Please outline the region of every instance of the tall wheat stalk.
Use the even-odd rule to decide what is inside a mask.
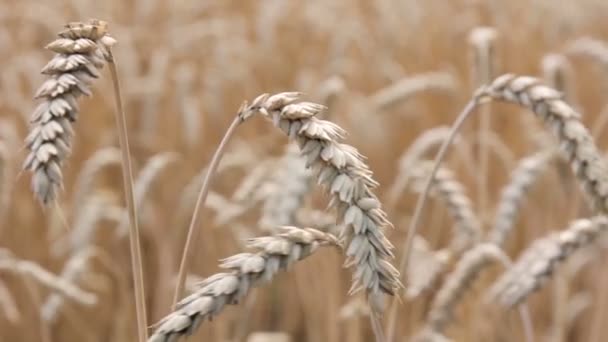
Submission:
[[[109,66],[114,91],[115,107],[115,121],[118,132],[119,141],[121,152],[121,157],[123,185],[123,191],[128,210],[129,218],[129,236],[132,270],[134,282],[137,322],[138,324],[138,341],[143,342],[147,340],[147,318],[145,298],[145,291],[140,236],[139,225],[133,186],[133,174],[125,113],[124,113],[119,80],[118,73],[115,60],[109,48],[105,56]]]

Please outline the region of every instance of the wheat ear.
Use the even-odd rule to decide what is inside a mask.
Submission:
[[[338,242],[334,236],[309,228],[281,227],[276,235],[251,239],[247,243],[248,247],[258,251],[255,253],[241,253],[222,260],[220,266],[227,273],[218,273],[207,278],[201,283],[195,292],[177,303],[176,309],[157,324],[154,332],[149,339],[150,342],[160,342],[175,341],[180,337],[184,337],[193,333],[206,318],[210,320],[221,312],[226,305],[239,303],[248,293],[251,288],[271,280],[279,270],[288,268],[298,261],[310,255],[320,246],[328,245],[337,246]]]
[[[264,229],[271,229],[274,227],[295,224],[297,211],[301,207],[306,195],[309,191],[310,187],[311,172],[306,166],[306,160],[300,156],[299,148],[293,144],[288,144],[285,152],[279,161],[274,176],[265,186],[268,195],[265,198],[262,209],[262,214],[259,223],[260,227]]]
[[[435,175],[431,188],[437,195],[447,208],[450,215],[454,221],[454,232],[450,247],[451,254],[458,255],[481,239],[481,224],[474,212],[472,207],[472,203],[466,194],[464,186],[458,181],[452,171],[442,166]],[[432,169],[433,164],[432,161],[420,161],[410,170],[413,181],[414,187],[420,190],[423,186],[427,176]]]
[[[478,92],[477,97],[489,97],[493,99],[516,103],[531,110],[543,121],[560,143],[560,149],[571,164],[572,168],[582,185],[595,210],[602,212],[608,212],[608,165],[598,150],[590,134],[580,120],[580,115],[564,101],[561,93],[549,87],[542,85],[540,81],[532,77],[507,74],[496,79],[492,84]]]
[[[372,173],[357,150],[353,147],[339,142],[345,132],[338,126],[328,121],[318,119],[314,116],[323,110],[324,106],[315,103],[305,102],[296,103],[300,93],[281,93],[272,96],[265,94],[256,99],[260,105],[256,110],[272,120],[272,122],[300,146],[302,156],[306,159],[306,164],[312,168],[316,175],[319,184],[325,185],[332,196],[329,206],[338,209],[339,223],[343,223],[340,238],[345,241],[347,261],[346,266],[355,266],[350,294],[365,287],[376,310],[380,310],[381,293],[392,295],[402,286],[399,279],[399,273],[388,261],[393,257],[392,246],[383,234],[383,228],[390,225],[379,201],[372,190],[378,185],[372,178]]]
[[[73,132],[71,122],[75,121],[79,112],[77,99],[83,95],[91,96],[90,87],[94,79],[100,76],[98,69],[102,68],[109,49],[116,41],[107,34],[107,23],[95,20],[84,23],[71,23],[66,25],[66,29],[58,34],[59,38],[47,45],[47,49],[57,53],[53,59],[42,69],[42,73],[49,77],[36,92],[35,97],[42,100],[31,116],[31,127],[25,143],[30,152],[24,161],[23,168],[33,173],[32,188],[35,195],[43,205],[47,205],[56,198],[58,189],[64,185],[61,166],[71,151]]]
[[[497,261],[503,264],[508,264],[509,260],[499,248],[491,244],[480,244],[464,254],[453,271],[447,277],[444,283],[434,298],[427,319],[427,325],[434,331],[442,333],[447,325],[453,318],[455,306],[470,287],[480,271],[490,264]]]
[[[557,90],[563,93],[565,101],[574,106],[576,105],[574,93],[575,86],[574,79],[574,71],[570,62],[566,56],[560,54],[552,53],[544,56],[541,62],[541,66],[543,71],[543,78],[548,85]]]
[[[74,186],[74,192],[72,196],[73,209],[72,212],[77,213],[79,212],[83,203],[86,203],[86,199],[93,191],[93,189],[97,175],[105,168],[114,165],[120,166],[121,160],[120,150],[115,147],[104,147],[106,148],[101,148],[94,152],[92,156],[85,161],[76,179]]]
[[[135,206],[136,211],[141,212],[144,207],[146,196],[150,190],[154,182],[160,175],[163,170],[178,160],[179,156],[177,153],[171,152],[163,152],[155,155],[148,159],[145,165],[139,173],[135,181],[133,191],[136,208]],[[127,234],[129,221],[128,215],[125,215],[121,222],[116,228],[118,236],[123,236]]]
[[[608,45],[603,41],[589,37],[582,37],[570,43],[566,49],[566,54],[578,55],[588,57],[597,61],[603,67],[608,67]]]
[[[555,153],[548,151],[541,151],[519,161],[518,165],[511,174],[510,182],[502,189],[498,206],[496,210],[495,219],[492,229],[489,234],[488,240],[498,246],[503,246],[517,219],[521,205],[531,187],[544,170]]]
[[[497,262],[506,268],[510,268],[511,264],[509,259],[500,248],[493,244],[486,243],[482,243],[465,253],[459,261],[454,271],[449,275],[431,303],[431,307],[427,317],[426,326],[419,335],[420,337],[431,336],[442,336],[446,327],[454,318],[454,310],[457,304],[462,298],[467,290],[471,288],[473,283],[483,269],[493,263]],[[528,342],[533,341],[533,329],[527,306],[524,305],[519,308],[523,329]]]
[[[429,72],[421,74],[406,77],[386,87],[379,90],[370,96],[368,100],[373,109],[373,112],[386,111],[405,101],[419,93],[424,91],[433,90],[452,92],[456,90],[458,86],[456,79],[452,74],[443,72]]]
[[[95,257],[102,259],[107,264],[109,258],[100,250],[90,247],[88,248],[83,248],[72,255],[70,258],[65,264],[61,273],[60,278],[68,282],[76,282],[81,275],[86,271],[88,271],[88,265],[90,260]],[[41,315],[43,319],[51,322],[55,320],[57,314],[64,303],[64,298],[57,293],[53,293],[45,300],[41,308]]]
[[[533,292],[538,289],[550,278],[556,267],[576,251],[590,244],[602,233],[608,229],[608,218],[604,216],[599,216],[588,219],[576,220],[565,230],[535,241],[522,255],[514,265],[495,283],[490,291],[490,296],[497,299],[501,304],[510,307],[518,304],[523,301]]]
[[[533,111],[558,140],[563,154],[570,162],[575,174],[581,182],[584,190],[591,201],[595,209],[604,212],[608,212],[608,181],[607,176],[608,166],[600,154],[589,133],[580,121],[580,115],[565,102],[559,92],[549,87],[542,85],[538,79],[527,76],[519,76],[511,74],[506,74],[497,78],[489,85],[478,89],[473,98],[465,107],[454,122],[450,136],[445,140],[436,156],[434,166],[428,177],[422,194],[417,202],[406,238],[404,252],[400,266],[407,264],[413,239],[417,232],[419,221],[436,173],[458,131],[480,102],[485,99],[493,99],[518,104]]]
[[[9,255],[0,257],[0,271],[5,271],[28,277],[34,280],[39,284],[52,290],[82,305],[91,306],[97,304],[97,298],[94,294],[84,291],[70,282],[55,275],[33,262],[25,260],[21,260]]]
[[[586,193],[591,200],[595,209],[604,212],[608,211],[608,180],[606,176],[608,167],[597,149],[590,134],[580,121],[578,113],[563,100],[559,92],[549,87],[542,85],[538,79],[532,77],[507,74],[496,78],[490,85],[479,88],[471,101],[470,100],[453,123],[451,135],[444,141],[437,154],[433,168],[428,176],[424,189],[416,204],[408,232],[404,244],[404,253],[401,260],[400,269],[404,268],[408,261],[413,240],[417,233],[419,222],[435,175],[458,131],[480,102],[485,99],[492,99],[515,103],[530,109],[544,122],[559,141],[563,153],[570,162],[575,173],[581,182]]]

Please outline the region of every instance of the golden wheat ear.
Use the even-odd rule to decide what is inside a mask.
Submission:
[[[176,309],[160,321],[156,326],[155,332],[149,338],[148,342],[162,342],[175,341],[179,338],[191,335],[200,325],[205,320],[211,320],[221,312],[228,305],[238,304],[249,292],[252,287],[258,286],[271,280],[280,270],[287,269],[295,263],[310,255],[320,246],[338,246],[338,240],[332,235],[311,228],[279,227],[276,235],[249,239],[248,247],[257,251],[256,253],[241,253],[222,260],[219,266],[227,272],[214,274],[201,282],[195,292],[177,303]]]
[[[30,131],[25,141],[26,146],[30,151],[22,167],[33,173],[32,190],[40,202],[46,206],[56,198],[57,192],[63,185],[62,164],[71,152],[73,134],[72,123],[77,119],[79,111],[77,100],[83,95],[89,96],[93,93],[90,88],[94,79],[100,77],[99,69],[104,66],[109,49],[116,41],[107,34],[107,23],[95,19],[85,23],[71,23],[66,25],[66,29],[58,34],[58,38],[45,47],[56,54],[41,71],[49,77],[37,90],[34,98],[42,100],[31,116],[31,124]]]

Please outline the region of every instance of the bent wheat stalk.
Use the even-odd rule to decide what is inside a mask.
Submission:
[[[580,121],[580,115],[563,100],[561,93],[544,85],[536,78],[511,74],[506,74],[497,78],[489,85],[478,89],[454,122],[450,136],[445,140],[436,156],[434,166],[429,175],[423,191],[416,204],[408,232],[404,244],[404,252],[400,264],[401,271],[407,263],[415,234],[416,235],[422,212],[431,188],[433,180],[457,133],[466,120],[482,100],[491,99],[518,104],[533,111],[537,116],[550,130],[560,143],[560,149],[571,165],[594,209],[604,213],[608,212],[608,166],[596,147],[590,134]]]
[[[162,342],[175,341],[179,338],[187,336],[195,332],[203,321],[207,319],[211,320],[221,312],[226,305],[237,304],[246,296],[252,287],[258,286],[271,280],[279,270],[287,269],[300,260],[310,255],[320,246],[338,246],[338,241],[333,235],[327,234],[311,228],[281,227],[276,235],[251,239],[247,242],[248,247],[258,251],[257,253],[243,253],[221,260],[220,268],[225,269],[226,273],[217,273],[203,280],[196,291],[178,303],[175,310],[160,321],[156,326],[155,331],[150,337],[149,342]]]
[[[573,170],[582,185],[583,190],[592,203],[594,209],[600,212],[608,213],[608,165],[596,147],[590,134],[580,121],[580,115],[564,101],[560,92],[544,85],[536,78],[511,74],[506,74],[499,77],[486,87],[481,87],[475,94],[472,100],[467,104],[454,123],[452,134],[445,140],[436,157],[434,166],[428,177],[424,190],[417,203],[405,242],[405,250],[401,265],[407,263],[409,251],[420,220],[420,216],[436,173],[458,131],[467,118],[482,100],[491,99],[518,104],[533,111],[545,124],[559,142],[562,153],[570,163]]]
[[[77,99],[83,95],[91,96],[90,87],[94,79],[100,76],[98,69],[102,69],[110,47],[117,42],[107,34],[107,23],[96,20],[92,20],[86,23],[71,23],[66,25],[66,29],[58,34],[59,38],[47,45],[47,49],[57,53],[53,59],[42,69],[42,73],[50,76],[36,92],[35,97],[42,100],[31,116],[31,127],[25,143],[30,152],[24,161],[23,168],[33,173],[32,190],[39,201],[46,206],[56,198],[58,189],[63,187],[62,164],[71,151],[72,138],[74,134],[71,124],[76,120],[79,111]]]
[[[204,206],[205,202],[211,183],[212,176],[214,175],[220,163],[222,156],[230,138],[235,132],[237,127],[255,113],[260,104],[257,99],[249,106],[245,101],[241,106],[238,111],[236,116],[230,125],[215,152],[209,165],[199,192],[190,224],[188,230],[185,245],[183,250],[179,268],[176,287],[173,299],[173,305],[174,307],[182,296],[184,290],[185,282],[189,266],[189,258],[194,242],[198,241],[199,231],[197,228],[200,218],[200,212]]]

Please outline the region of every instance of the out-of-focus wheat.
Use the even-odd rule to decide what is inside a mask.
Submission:
[[[542,151],[521,160],[511,174],[510,181],[503,189],[501,193],[495,216],[494,224],[487,240],[499,246],[503,246],[518,217],[519,211],[526,194],[542,172],[546,168],[548,163],[555,154],[553,151]]]
[[[537,240],[525,251],[512,268],[507,271],[495,284],[489,294],[503,305],[511,307],[523,301],[534,291],[541,287],[551,276],[557,266],[579,249],[592,243],[602,233],[608,229],[608,219],[604,216],[598,216],[588,219],[576,220],[565,230]]]
[[[0,271],[10,272],[24,277],[28,277],[34,280],[39,284],[61,294],[79,304],[90,306],[97,304],[97,297],[93,294],[82,290],[70,282],[55,275],[46,270],[39,265],[33,262],[25,260],[21,260],[11,256],[5,256],[0,259]]]
[[[476,95],[477,99],[488,97],[498,100],[516,103],[533,111],[545,124],[559,142],[561,151],[571,164],[573,170],[593,205],[594,209],[601,212],[608,212],[608,165],[598,150],[590,134],[580,120],[580,115],[564,101],[561,93],[542,84],[537,78],[507,74],[497,78],[489,86],[481,88]]]
[[[454,231],[449,248],[452,254],[458,255],[478,242],[481,237],[481,224],[473,210],[471,201],[466,194],[464,186],[456,180],[456,177],[451,170],[444,167],[438,170],[433,180],[432,191],[436,193],[438,198],[445,204],[454,222]],[[414,165],[411,171],[414,186],[417,190],[421,189],[426,178],[432,169],[433,163],[430,161],[420,161]]]
[[[174,341],[180,337],[192,334],[205,319],[211,319],[222,311],[226,305],[239,303],[241,299],[247,295],[251,287],[257,286],[272,279],[279,270],[284,269],[314,252],[319,246],[328,245],[338,246],[338,241],[334,236],[309,228],[282,227],[276,235],[265,237],[255,238],[248,241],[248,247],[257,250],[258,253],[242,253],[222,260],[220,266],[229,272],[216,274],[207,278],[199,285],[199,289],[179,302],[175,311],[166,316],[157,324],[154,334],[150,336],[149,341],[159,342]]]

